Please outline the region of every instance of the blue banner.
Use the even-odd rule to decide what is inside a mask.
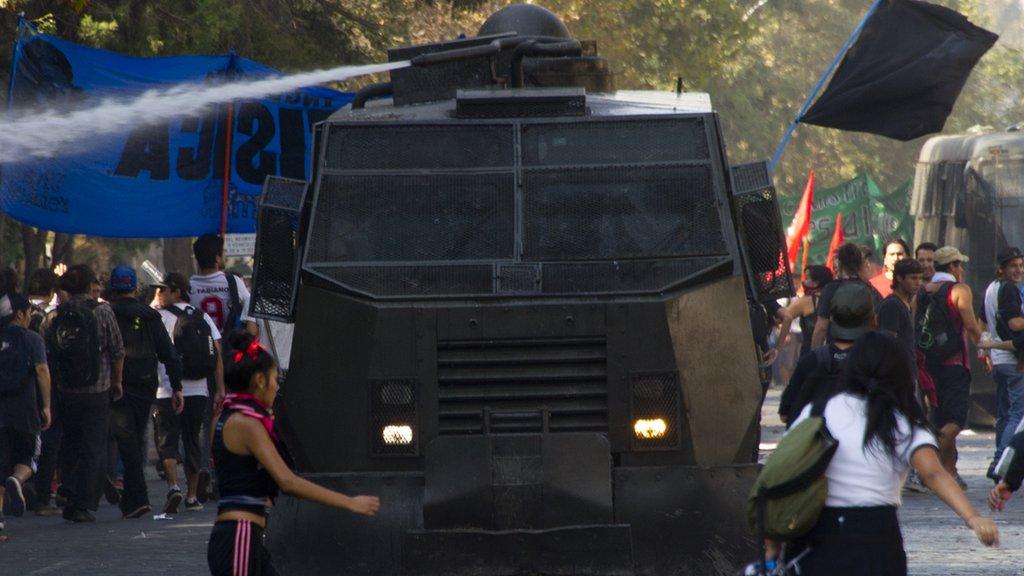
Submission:
[[[96,138],[71,153],[48,159],[32,159],[3,165],[0,174],[0,210],[19,221],[47,230],[113,237],[159,237],[192,236],[220,230],[228,109],[232,105],[228,233],[254,233],[256,209],[264,180],[269,174],[308,180],[313,125],[351,101],[353,95],[314,86],[268,98],[225,103],[199,116],[188,116],[139,125],[127,133]],[[137,58],[77,45],[46,34],[25,34],[16,46],[9,115],[15,118],[49,109],[84,109],[113,96],[120,98],[186,82],[220,82],[226,78],[261,78],[278,71],[235,55]]]

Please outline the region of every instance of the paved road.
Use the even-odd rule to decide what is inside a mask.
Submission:
[[[134,520],[123,520],[117,507],[103,501],[95,523],[81,524],[67,523],[59,517],[38,517],[28,511],[22,518],[7,518],[8,543],[0,544],[0,576],[81,575],[130,576],[147,575],[195,575],[207,573],[205,552],[209,533],[215,517],[215,508],[211,507],[199,512],[181,512],[169,520],[153,520],[153,515]],[[155,479],[150,484],[151,503],[162,507],[165,490],[164,484]]]
[[[205,549],[214,514],[212,508],[199,512],[182,512],[170,520],[153,520],[151,515],[139,520],[121,520],[117,508],[103,502],[95,524],[71,525],[56,517],[41,518],[28,514],[21,519],[7,518],[7,532],[11,538],[7,544],[0,544],[0,576],[95,575],[116,576],[206,574]],[[1002,548],[985,550],[954,514],[934,496],[908,494],[900,514],[912,576],[1024,575],[1024,499],[1011,501],[1010,510],[998,518],[1002,536]],[[993,442],[992,433],[981,432],[963,437],[961,444],[961,473],[969,485],[968,494],[976,506],[982,507],[990,484],[984,477]],[[775,414],[779,391],[772,390],[764,409],[764,447],[770,447],[780,436],[783,427]],[[153,504],[163,504],[164,485],[154,478],[149,485]]]

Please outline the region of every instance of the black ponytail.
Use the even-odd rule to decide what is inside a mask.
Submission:
[[[258,373],[267,373],[277,365],[273,357],[260,343],[256,338],[245,332],[237,332],[231,336],[225,360],[224,381],[228,391],[237,393],[248,391],[252,377]]]
[[[897,458],[898,432],[897,412],[906,417],[912,428],[930,429],[921,406],[916,397],[909,352],[902,343],[890,335],[880,332],[869,332],[856,341],[847,359],[843,377],[843,390],[867,398],[867,421],[863,443],[865,449],[874,446],[873,441],[877,440],[883,451],[891,457]]]

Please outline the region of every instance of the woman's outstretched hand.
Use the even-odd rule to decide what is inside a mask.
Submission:
[[[966,524],[974,531],[980,542],[987,546],[998,546],[999,542],[999,537],[997,525],[992,520],[979,515],[969,519]]]
[[[1013,492],[1005,482],[1000,482],[991,491],[988,498],[988,504],[991,510],[996,511],[1003,511],[1007,501],[1009,500]]]
[[[380,501],[378,497],[374,496],[365,496],[361,495],[352,497],[352,501],[350,509],[351,512],[368,516],[374,516],[379,511],[380,505]]]

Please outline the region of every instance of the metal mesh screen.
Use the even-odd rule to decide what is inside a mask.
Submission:
[[[318,266],[310,268],[329,279],[359,291],[374,295],[399,297],[418,296],[442,296],[454,294],[477,295],[493,294],[494,290],[493,266],[489,264],[484,265],[408,266]]]
[[[731,173],[732,177],[734,194],[738,194],[756,191],[773,186],[767,162],[755,162],[732,167]]]
[[[515,204],[513,174],[493,174],[372,175],[366,176],[324,175],[321,181],[307,261],[313,263],[349,262],[392,262],[513,259]]]
[[[415,380],[405,379],[369,380],[371,391],[371,454],[377,456],[416,456],[418,452],[420,430],[416,411],[417,399],[417,388]]]
[[[633,420],[633,450],[661,450],[678,448],[680,441],[681,421],[680,398],[680,387],[678,381],[678,374],[674,372],[634,375],[631,378],[631,404]]]
[[[543,265],[542,291],[546,294],[605,293],[636,291],[650,291],[666,289],[687,279],[705,275],[709,278],[716,277],[715,270],[727,270],[731,260],[728,256],[677,260],[570,263],[551,263]]]
[[[698,256],[726,252],[713,184],[708,166],[658,166],[524,171],[523,260],[566,260]]]
[[[540,272],[539,265],[499,265],[497,277],[497,290],[501,293],[530,293],[537,292],[540,287]]]
[[[644,121],[590,122],[524,125],[522,132],[522,161],[524,166],[666,163],[708,159],[709,155],[704,120],[698,117]]]
[[[397,298],[476,296],[604,294],[659,291],[720,275],[731,261],[720,212],[724,185],[713,165],[707,116],[679,116],[652,118],[604,118],[582,121],[446,123],[398,124],[325,123],[324,161],[308,236],[305,269],[343,287],[374,297]]]
[[[307,187],[307,181],[289,179],[273,176],[268,176],[263,189],[263,195],[261,199],[261,207],[274,207],[297,212],[301,210]]]
[[[335,125],[330,128],[325,166],[330,169],[363,170],[443,169],[509,167],[514,166],[513,129],[511,125],[434,126],[430,125],[381,126]]]
[[[307,188],[306,182],[269,176],[265,183],[258,216],[252,297],[250,313],[255,317],[280,320],[288,322],[293,321],[298,272],[299,217]]]
[[[735,218],[740,231],[740,237],[752,280],[758,296],[776,298],[792,296],[793,291],[780,214],[774,189],[768,188],[759,191],[739,195],[734,197]]]

